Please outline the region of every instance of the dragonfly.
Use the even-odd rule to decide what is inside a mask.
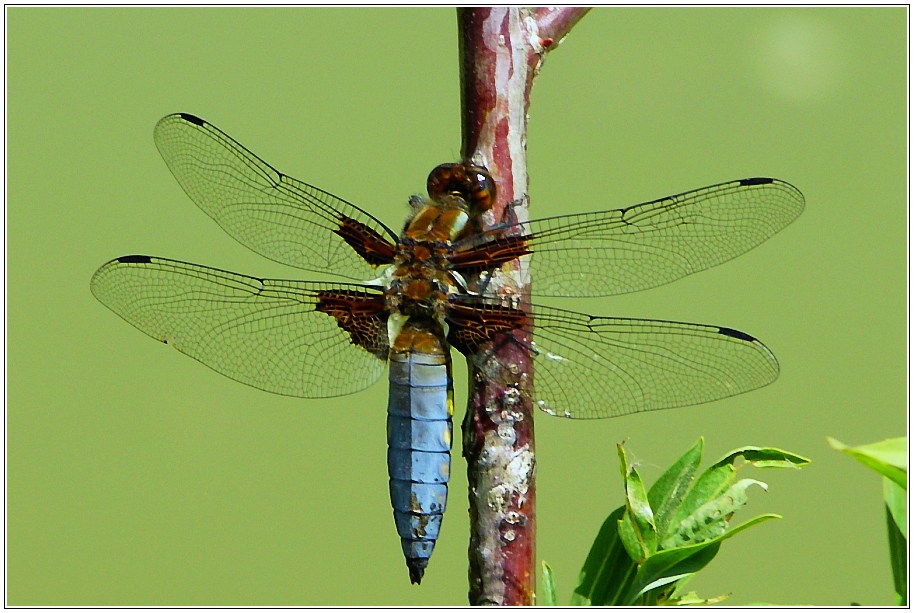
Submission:
[[[387,432],[390,502],[411,582],[420,583],[438,537],[447,499],[454,399],[450,348],[474,361],[490,359],[493,342],[514,342],[533,363],[535,405],[548,414],[580,419],[603,418],[709,402],[763,387],[776,379],[780,370],[774,354],[757,338],[729,327],[669,321],[594,316],[507,298],[489,281],[512,261],[535,274],[533,290],[539,296],[574,297],[610,296],[652,288],[723,263],[759,245],[797,219],[806,204],[800,190],[773,177],[731,181],[627,207],[519,222],[483,223],[497,198],[496,183],[485,168],[467,161],[440,165],[427,178],[428,197],[412,196],[409,217],[399,235],[361,207],[280,172],[208,122],[188,113],[165,116],[154,128],[154,141],[170,170],[188,196],[238,242],[267,258],[304,270],[331,275],[339,282],[257,278],[196,264],[145,255],[124,255],[101,266],[91,278],[91,291],[106,306],[141,331],[237,381],[272,393],[305,398],[326,398],[359,392],[389,372]]]

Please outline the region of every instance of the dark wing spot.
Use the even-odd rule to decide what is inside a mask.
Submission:
[[[149,256],[137,255],[130,255],[117,258],[117,263],[128,264],[146,264],[151,263],[151,259]]]
[[[773,183],[775,179],[769,178],[748,178],[740,180],[740,185],[742,186],[763,185]]]
[[[492,305],[479,305],[478,308],[471,304],[463,304],[456,302],[450,302],[446,316],[446,320],[450,327],[448,337],[448,341],[452,346],[465,355],[470,355],[482,347],[484,343],[495,340],[499,336],[510,333],[514,330],[519,330],[529,325],[529,318],[522,310]]]
[[[391,264],[394,260],[395,246],[373,229],[357,220],[340,215],[339,227],[332,231],[338,235],[360,256],[371,265]]]
[[[194,115],[186,113],[179,113],[179,116],[184,120],[199,126],[203,126],[206,122],[202,119]]]
[[[509,237],[499,237],[477,246],[465,250],[452,252],[448,255],[448,259],[454,269],[461,274],[474,274],[487,270],[495,269],[510,261],[533,252],[528,246],[528,241],[532,236],[511,236]]]
[[[351,342],[368,351],[380,359],[386,361],[388,352],[386,337],[388,312],[386,310],[383,294],[372,294],[339,289],[319,291],[315,311],[322,312],[335,318],[339,327],[349,333]]]
[[[743,332],[733,329],[725,327],[719,327],[719,333],[728,336],[749,342],[755,342],[758,340],[753,337]]]

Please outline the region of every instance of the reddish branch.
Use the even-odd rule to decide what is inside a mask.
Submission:
[[[532,388],[533,375],[529,355],[515,342],[492,348],[492,358],[484,363],[470,363],[472,381],[468,411],[463,426],[463,447],[468,466],[471,531],[469,554],[470,603],[474,605],[533,605],[535,596],[535,467]],[[487,167],[497,184],[497,203],[486,223],[493,224],[507,219],[526,220],[528,178],[526,164],[527,113],[533,81],[547,52],[554,48],[588,9],[571,7],[524,9],[497,7],[458,10],[463,128],[462,158]],[[489,286],[508,300],[529,302],[530,278],[523,278],[516,262],[503,265],[504,274],[488,280]]]

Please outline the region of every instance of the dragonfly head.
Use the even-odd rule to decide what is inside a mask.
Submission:
[[[437,166],[430,174],[427,181],[427,187],[430,198],[437,201],[448,195],[455,195],[460,197],[468,203],[475,214],[480,214],[493,208],[496,198],[496,188],[495,183],[486,168],[472,164],[468,162],[462,163],[448,163]]]

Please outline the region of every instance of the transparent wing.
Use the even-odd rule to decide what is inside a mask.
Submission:
[[[469,252],[455,256],[456,263],[488,259],[507,259],[533,250],[527,265],[532,272],[534,294],[546,296],[606,296],[638,291],[661,285],[725,262],[755,247],[788,225],[800,215],[805,205],[803,195],[791,184],[775,179],[755,178],[728,182],[617,210],[541,219],[506,228],[497,228],[471,241],[471,245],[457,246]],[[481,257],[473,257],[474,249]]]
[[[310,398],[336,396],[358,391],[374,383],[384,371],[387,352],[387,330],[381,294],[363,286],[260,279],[183,262],[144,256],[125,256],[104,264],[91,279],[91,291],[107,307],[145,333],[172,346],[222,374],[253,387],[280,394]]]
[[[534,310],[534,388],[538,404],[545,412],[575,418],[601,418],[709,402],[745,392],[767,385],[777,379],[779,368],[775,356],[764,344],[747,334],[724,327],[667,321],[598,317],[562,310],[537,306]]]
[[[454,298],[449,308],[450,340],[455,347],[472,358],[484,372],[494,357],[491,341],[520,343],[534,361],[534,399],[539,407],[549,414],[582,419],[614,417],[634,413],[710,402],[765,386],[778,378],[779,366],[772,352],[758,340],[742,332],[724,327],[679,322],[602,317],[540,306],[519,309],[503,306],[487,298],[468,296]],[[515,330],[530,332],[533,341],[525,341]],[[528,315],[533,312],[533,325]]]
[[[396,236],[382,223],[361,209],[320,189],[282,174],[215,127],[190,114],[172,114],[161,119],[154,130],[154,140],[167,165],[188,196],[234,238],[252,250],[276,261],[300,268],[362,281],[376,277],[375,268],[391,255]],[[363,253],[356,252],[357,244]]]

